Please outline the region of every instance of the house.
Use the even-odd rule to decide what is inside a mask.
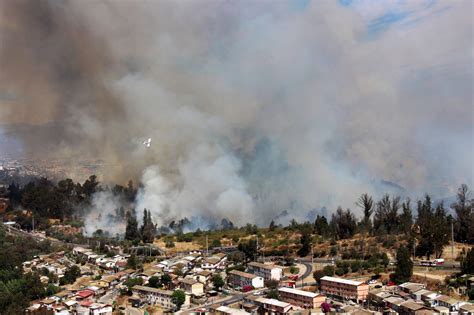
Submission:
[[[104,304],[100,303],[94,303],[89,307],[90,311],[90,315],[112,315],[112,313],[113,309],[111,305]]]
[[[196,280],[204,284],[205,284],[210,281],[211,278],[213,273],[211,271],[207,270],[203,270],[198,272],[197,272],[195,276]]]
[[[389,298],[387,297],[391,297],[394,295],[392,293],[384,291],[381,289],[377,289],[369,291],[368,298],[368,300],[372,303],[370,304],[381,306],[385,304],[384,299]]]
[[[401,306],[401,304],[405,302],[405,300],[399,297],[393,296],[390,297],[386,298],[385,297],[384,301],[387,307],[390,308],[396,312],[400,312]]]
[[[467,302],[465,303],[460,305],[459,309],[459,313],[465,315],[474,315],[474,304],[472,303]]]
[[[369,290],[369,286],[365,283],[360,281],[356,281],[333,277],[325,276],[320,279],[321,285],[321,291],[326,294],[333,295],[344,298],[349,299],[360,301],[365,301],[368,295]]]
[[[196,296],[200,296],[204,295],[204,285],[196,280],[187,278],[182,278],[184,279],[180,279],[180,285],[183,290],[187,293]]]
[[[434,307],[436,304],[435,299],[439,294],[435,292],[429,290],[423,289],[416,291],[411,294],[412,298],[417,301],[422,301],[426,306],[430,307]]]
[[[210,257],[207,257],[202,260],[201,264],[201,268],[205,270],[209,270],[222,269],[225,267],[225,263],[227,259],[227,258],[224,254],[224,256],[217,254]]]
[[[325,296],[321,294],[292,288],[283,287],[278,289],[280,300],[284,301],[303,308],[319,308],[322,303],[325,302],[326,298]]]
[[[283,314],[287,313],[295,307],[287,302],[283,302],[275,299],[263,298],[259,298],[254,301],[254,302],[264,313],[273,314]]]
[[[264,278],[264,280],[274,280],[278,281],[282,278],[283,272],[283,267],[278,266],[273,264],[265,264],[257,262],[250,262],[248,265],[248,272],[251,273],[255,274]]]
[[[414,292],[418,291],[425,288],[425,285],[420,283],[406,282],[404,283],[399,285],[398,288],[402,291],[406,293],[411,294]]]
[[[263,288],[264,286],[264,281],[263,277],[248,273],[236,270],[233,270],[228,273],[228,283],[232,286],[236,288],[243,288],[246,286],[251,286],[254,288]]]
[[[92,300],[94,296],[94,291],[87,289],[79,291],[76,294],[76,300],[79,301],[92,301]]]
[[[442,306],[447,307],[450,311],[451,312],[455,312],[459,311],[460,305],[462,302],[451,297],[444,295],[439,295],[439,296],[435,298],[436,305],[438,306]]]
[[[252,313],[247,312],[244,310],[239,309],[231,308],[227,306],[220,306],[216,308],[215,307],[213,313],[217,314],[228,315],[249,315]]]
[[[164,290],[143,286],[137,285],[132,288],[132,292],[141,298],[146,300],[146,302],[153,305],[157,304],[166,309],[174,309],[175,305],[172,298],[173,291],[168,290]]]
[[[411,315],[416,315],[417,311],[419,311],[426,308],[423,304],[419,303],[417,303],[413,300],[410,299],[400,304],[400,313]]]

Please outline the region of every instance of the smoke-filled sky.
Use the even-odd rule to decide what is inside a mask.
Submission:
[[[252,221],[262,224],[286,208],[301,216],[311,209],[327,206],[331,210],[340,205],[353,208],[358,195],[364,192],[378,194],[398,185],[415,197],[427,192],[443,196],[450,195],[462,183],[473,184],[473,1],[428,0],[252,1],[159,1],[137,0],[108,1],[88,0],[50,1],[4,0],[0,2],[0,150],[5,152],[19,145],[24,156],[59,156],[69,158],[100,158],[106,160],[105,180],[123,182],[133,177],[143,184],[137,200],[137,209],[149,208],[158,224],[184,216],[226,217],[239,224]],[[154,140],[150,149],[141,144],[148,136]]]

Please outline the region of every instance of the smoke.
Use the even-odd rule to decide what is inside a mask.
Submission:
[[[472,1],[459,1],[448,4],[435,1],[318,1],[240,2],[204,1],[179,3],[168,1],[38,1],[6,0],[1,2],[0,35],[0,125],[12,131],[27,156],[60,156],[73,160],[91,158],[104,160],[103,181],[124,182],[129,179],[141,179],[142,186],[135,204],[139,214],[145,206],[159,224],[183,217],[228,218],[236,223],[255,222],[263,225],[286,209],[295,218],[305,218],[308,211],[325,206],[331,211],[338,205],[354,209],[354,202],[363,191],[378,195],[391,187],[382,183],[395,183],[416,197],[425,192],[449,196],[462,182],[473,185],[472,32]],[[144,148],[142,140],[149,137],[153,139],[151,148]],[[106,198],[113,206],[97,203],[98,208],[114,208],[114,202]]]
[[[84,222],[84,233],[89,236],[98,230],[102,230],[103,233],[112,237],[119,234],[123,234],[126,226],[126,222],[124,218],[124,214],[120,215],[120,209],[124,203],[120,198],[109,191],[101,191],[93,194],[91,205],[87,212]]]

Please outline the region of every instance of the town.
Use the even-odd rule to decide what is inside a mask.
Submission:
[[[427,288],[427,282],[405,282],[398,284],[375,277],[372,273],[348,278],[335,276],[331,270],[335,263],[331,261],[314,263],[314,259],[297,259],[290,265],[277,257],[265,258],[247,262],[245,268],[237,263],[234,256],[239,253],[237,247],[233,247],[186,251],[167,256],[164,250],[158,258],[148,259],[147,250],[156,251],[162,250],[151,245],[140,257],[135,254],[123,254],[121,248],[111,248],[109,254],[100,254],[86,247],[72,247],[72,251],[63,251],[45,255],[39,255],[22,264],[24,273],[35,272],[42,274],[40,281],[46,284],[57,278],[61,290],[34,302],[26,310],[26,314],[133,314],[173,312],[199,314],[211,313],[224,314],[312,314],[333,312],[349,314],[474,314],[474,304]],[[313,266],[322,266],[323,276],[317,279],[313,278]],[[465,279],[464,291],[474,287],[474,275]],[[446,266],[440,265],[430,270]],[[111,250],[117,254],[112,257]],[[16,229],[7,225],[7,229]]]
[[[189,220],[171,223],[169,228],[175,231],[160,234],[151,221],[151,214],[145,210],[141,228],[133,215],[127,215],[126,233],[119,239],[97,230],[92,237],[68,237],[68,234],[82,234],[82,227],[51,218],[35,229],[31,214],[11,210],[10,192],[15,186],[10,185],[4,191],[3,223],[0,227],[2,254],[0,264],[5,270],[4,288],[0,287],[0,295],[6,315],[21,310],[26,314],[82,314],[153,314],[166,313],[199,314],[211,313],[224,314],[312,314],[326,313],[363,314],[474,314],[474,304],[468,300],[474,298],[474,252],[472,245],[443,240],[438,258],[426,259],[421,232],[425,224],[419,214],[417,219],[409,222],[409,235],[399,234],[403,229],[402,219],[408,209],[397,215],[396,224],[391,224],[392,232],[377,232],[378,221],[370,215],[373,209],[378,216],[383,212],[385,197],[375,204],[371,197],[365,194],[360,197],[359,203],[370,214],[359,222],[349,213],[347,217],[336,211],[329,223],[324,216],[317,216],[314,224],[292,220],[288,226],[277,225],[272,221],[267,229],[250,224],[236,228],[229,220],[222,220],[221,227],[206,231],[183,232],[182,228]],[[22,279],[19,284],[28,286],[22,300],[15,300],[13,285],[17,280],[8,280],[9,274],[18,274]],[[460,201],[452,206],[457,209],[468,205],[462,202],[469,189],[463,185],[459,190]],[[13,248],[27,259],[11,259],[7,253]],[[422,208],[430,207],[428,199],[419,203],[418,213],[422,213]],[[462,222],[455,222],[458,230],[452,237],[460,238],[459,232],[464,226]],[[418,243],[412,253],[410,242]],[[15,222],[19,215],[23,216],[23,221]],[[344,231],[348,224],[354,227]],[[30,249],[19,250],[20,245]],[[16,260],[21,271],[14,266]]]

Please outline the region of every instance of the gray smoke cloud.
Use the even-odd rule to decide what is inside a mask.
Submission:
[[[144,206],[152,211],[154,220],[163,223],[186,216],[226,217],[238,224],[254,221],[263,224],[284,210],[301,219],[309,210],[325,206],[332,210],[338,205],[353,208],[358,195],[367,192],[378,195],[390,188],[381,181],[398,184],[415,197],[427,192],[444,196],[452,194],[461,183],[473,184],[473,135],[472,2],[468,1],[321,1],[235,2],[211,1],[185,2],[163,1],[34,1],[6,0],[1,2],[0,36],[0,121],[7,130],[13,124],[25,124],[34,130],[17,134],[26,155],[64,156],[71,159],[91,157],[105,160],[104,180],[124,182],[130,178],[140,179],[143,186],[135,203],[139,214]],[[149,137],[154,140],[151,149],[142,146],[142,140]]]

